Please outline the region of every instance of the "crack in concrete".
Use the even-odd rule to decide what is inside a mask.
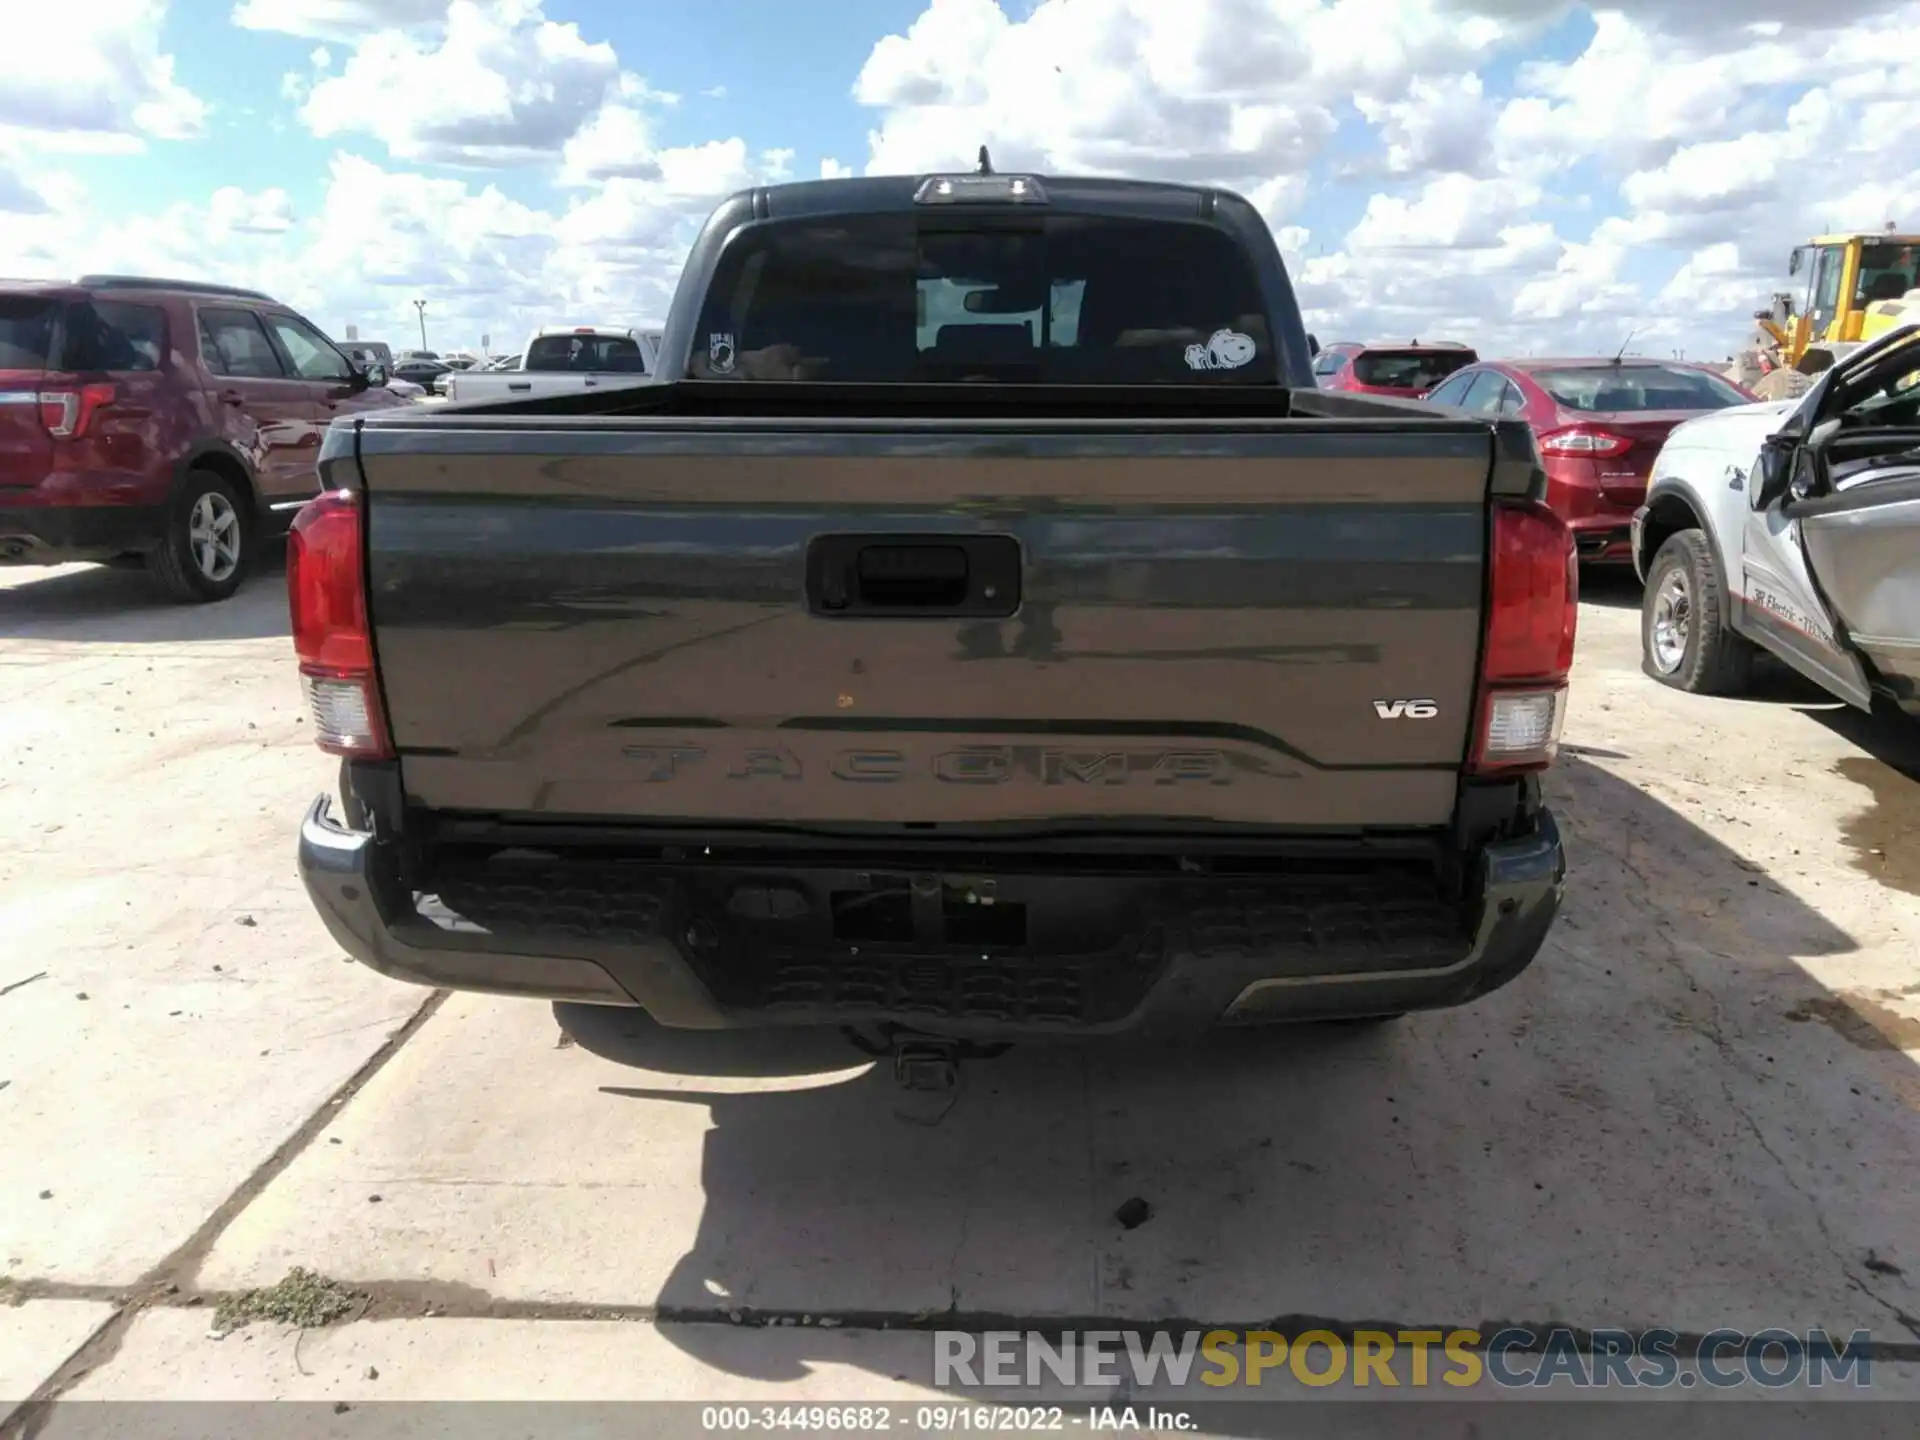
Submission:
[[[189,1238],[130,1286],[98,1286],[17,1280],[8,1299],[69,1298],[104,1300],[117,1306],[116,1312],[0,1425],[0,1440],[35,1440],[49,1419],[54,1402],[81,1379],[117,1354],[135,1318],[146,1309],[206,1303],[210,1293],[193,1290],[190,1284],[218,1239],[245,1208],[313,1143],[340,1111],[410,1041],[448,998],[449,992],[435,989],[381,1046],[215,1208]]]
[[[1854,1272],[1843,1268],[1842,1272],[1854,1288],[1885,1309],[1909,1333],[1920,1339],[1920,1319],[1906,1312],[1880,1295]]]
[[[960,1307],[961,1290],[954,1278],[959,1257],[967,1241],[974,1207],[974,1190],[970,1181],[965,1194],[956,1238],[947,1263],[949,1298],[948,1313],[957,1313]]]
[[[1695,1359],[1705,1342],[1723,1331],[1683,1331],[1664,1325],[1582,1326],[1558,1319],[1485,1318],[1464,1327],[1459,1320],[1417,1322],[1382,1318],[1353,1319],[1301,1313],[1209,1320],[1176,1314],[1152,1318],[1070,1313],[1046,1314],[956,1310],[801,1309],[516,1300],[494,1297],[473,1287],[438,1282],[340,1281],[368,1299],[355,1317],[326,1328],[337,1329],[367,1322],[430,1318],[552,1322],[605,1321],[743,1329],[896,1331],[931,1334],[940,1331],[1109,1331],[1147,1341],[1157,1332],[1268,1331],[1291,1335],[1322,1329],[1350,1343],[1362,1332],[1477,1329],[1480,1339],[1466,1348],[1484,1351],[1486,1341],[1503,1330],[1524,1330],[1536,1337],[1536,1343],[1514,1346],[1519,1354],[1543,1353],[1549,1332],[1564,1331],[1582,1353],[1608,1354],[1607,1345],[1594,1346],[1595,1333],[1641,1335],[1659,1331],[1676,1335],[1675,1355]],[[241,1292],[184,1289],[137,1298],[139,1309],[196,1308],[211,1314],[221,1300]],[[113,1299],[112,1288],[45,1282],[21,1282],[22,1298]],[[1913,1342],[1875,1340],[1863,1347],[1867,1359],[1891,1363],[1920,1362],[1920,1337]]]

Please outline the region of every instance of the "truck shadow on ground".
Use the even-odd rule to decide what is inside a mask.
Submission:
[[[101,565],[63,567],[43,573],[27,569],[0,570],[0,638],[68,643],[138,644],[269,638],[290,634],[286,593],[284,541],[276,540],[258,550],[251,573],[235,596],[219,603],[184,605],[169,600],[144,570]]]
[[[951,1108],[929,1107],[832,1035],[670,1034],[635,1018],[556,1007],[576,1042],[644,1073],[792,1076],[791,1087],[728,1093],[646,1081],[602,1086],[607,1101],[706,1105],[702,1213],[695,1241],[659,1291],[663,1336],[723,1372],[784,1381],[844,1355],[807,1322],[899,1327],[1184,1323],[1485,1326],[1500,1318],[1681,1328],[1862,1323],[1910,1342],[1896,1317],[1920,1312],[1920,1221],[1904,1190],[1920,1151],[1912,1064],[1851,998],[1820,986],[1800,962],[1853,952],[1853,938],[1711,834],[1599,766],[1572,756],[1550,781],[1572,867],[1567,906],[1540,960],[1509,987],[1465,1009],[1419,1014],[1380,1028],[1307,1027],[1220,1032],[1198,1045],[1157,1049],[1112,1042],[1018,1048],[1000,1059],[969,1063]],[[738,1345],[735,1325],[793,1325],[766,1346]]]

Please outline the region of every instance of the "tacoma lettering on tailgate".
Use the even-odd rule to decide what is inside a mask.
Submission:
[[[835,752],[825,766],[835,778],[850,783],[890,785],[921,775],[955,785],[997,785],[1022,781],[1049,786],[1232,784],[1238,772],[1288,779],[1294,772],[1255,756],[1207,748],[1131,747],[1076,748],[1017,745],[968,745],[917,756],[895,748],[853,748]],[[697,745],[624,746],[623,757],[644,766],[648,783],[670,782],[696,766],[722,767],[729,779],[744,781],[798,781],[806,773],[802,758],[785,748],[758,746],[716,757]]]

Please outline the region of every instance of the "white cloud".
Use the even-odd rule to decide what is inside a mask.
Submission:
[[[1678,269],[1657,297],[1662,308],[1685,308],[1724,311],[1744,306],[1749,310],[1762,309],[1754,283],[1756,278],[1742,260],[1738,246],[1731,242],[1719,242],[1703,248]],[[1734,344],[1739,337],[1732,337],[1728,343]]]
[[[628,99],[647,98],[643,85],[623,83],[612,45],[585,40],[577,25],[546,19],[538,0],[455,0],[445,8],[445,26],[432,33],[385,29],[358,39],[338,73],[317,79],[300,110],[300,119],[320,138],[366,134],[380,139],[395,159],[426,163],[510,167],[553,158],[610,96]]]
[[[1626,254],[1621,245],[1600,237],[1587,242],[1564,242],[1550,274],[1536,275],[1519,286],[1513,298],[1514,315],[1522,321],[1564,322],[1576,316],[1605,317],[1621,315],[1623,306],[1632,304],[1638,292],[1617,280]]]
[[[331,161],[317,205],[295,208],[298,184],[252,191],[227,185],[145,214],[126,214],[45,162],[47,132],[0,131],[0,273],[61,277],[94,270],[144,271],[250,284],[298,306],[329,330],[403,336],[411,328],[413,299],[427,298],[430,329],[472,343],[484,332],[503,344],[534,325],[574,320],[637,324],[661,321],[688,247],[716,203],[735,189],[792,178],[795,152],[734,137],[693,144],[661,144],[654,123],[681,99],[623,68],[612,45],[546,15],[539,0],[381,0],[241,0],[234,23],[323,39],[281,83],[294,111],[315,134],[385,147],[386,163],[343,149]],[[575,192],[557,203],[531,200],[530,175],[560,181]],[[138,144],[136,134],[102,132],[62,144]],[[497,181],[435,173],[441,166],[495,170]],[[158,11],[146,11],[140,22],[157,35]]]
[[[209,106],[175,79],[174,58],[159,46],[165,0],[99,0],[78,6],[19,5],[7,18],[5,46],[0,46],[0,130],[31,136],[36,145],[50,151],[138,151],[147,138],[170,140],[194,138],[204,133]]]
[[[247,29],[277,32],[312,38],[349,40],[381,30],[419,28],[444,21],[450,0],[239,0],[231,14],[232,24]]]
[[[48,198],[38,185],[27,179],[0,155],[0,217],[8,217],[3,223],[17,223],[18,217],[29,217],[47,214],[52,208]]]
[[[933,0],[906,32],[877,42],[854,84],[855,99],[881,112],[870,139],[869,174],[971,165],[979,144],[989,144],[999,167],[1113,173],[1146,171],[1174,177],[1257,180],[1298,169],[1337,127],[1334,103],[1391,66],[1387,56],[1367,60],[1351,45],[1316,59],[1313,39],[1275,25],[1247,25],[1246,2],[1170,5],[1140,0],[1044,0],[1026,20],[1012,21],[994,0]],[[1315,64],[1325,67],[1321,83],[1314,83]]]
[[[1538,202],[1540,190],[1525,182],[1505,179],[1475,180],[1461,173],[1444,173],[1426,182],[1412,198],[1377,193],[1370,201],[1363,216],[1348,237],[1348,245],[1358,250],[1415,251],[1489,250],[1501,247],[1508,226]]]
[[[913,23],[876,40],[856,75],[825,83],[822,104],[847,95],[869,115],[866,155],[816,161],[821,177],[967,166],[985,143],[999,168],[1145,175],[1239,189],[1268,219],[1320,338],[1459,338],[1492,352],[1612,349],[1636,325],[1649,350],[1732,351],[1783,274],[1789,246],[1827,228],[1920,227],[1920,158],[1907,141],[1920,117],[1920,0],[1745,0],[1735,21],[1696,0],[1607,0],[1574,53],[1544,54],[1538,38],[1579,8],[1568,0],[972,0],[926,0]],[[660,320],[686,246],[713,202],[733,189],[792,176],[797,160],[770,135],[668,144],[676,96],[653,89],[611,44],[530,0],[238,0],[234,23],[308,38],[285,83],[291,116],[348,150],[333,161],[322,204],[296,212],[287,195],[309,193],[290,175],[283,191],[219,190],[148,216],[109,219],[60,167],[71,151],[126,149],[205,129],[206,105],[181,86],[161,43],[159,0],[106,0],[86,13],[79,63],[54,75],[41,56],[73,49],[66,32],[0,57],[0,272],[63,273],[110,266],[249,279],[309,309],[323,324],[402,333],[416,295],[430,299],[429,325],[496,333],[556,319]],[[496,183],[436,173],[444,166],[491,169]]]
[[[413,298],[427,298],[429,331],[444,344],[476,343],[483,332],[502,345],[537,325],[572,322],[641,325],[662,321],[687,249],[712,206],[733,190],[786,177],[792,156],[785,151],[753,151],[739,138],[657,151],[658,175],[652,180],[617,178],[561,208],[547,209],[513,198],[495,184],[386,168],[361,156],[335,156],[321,202],[311,215],[298,213],[283,189],[249,192],[232,187],[123,221],[102,221],[96,204],[71,184],[46,196],[35,214],[7,214],[0,226],[0,275],[69,276],[94,269],[158,273],[251,285],[281,298],[336,335],[353,323],[366,338],[403,337],[414,327]],[[6,211],[14,178],[0,155],[0,211]]]
[[[261,192],[247,192],[238,187],[228,186],[213,192],[207,208],[207,237],[216,244],[232,235],[280,235],[292,229],[294,221],[290,198],[284,189],[274,188]]]
[[[1355,107],[1377,129],[1382,147],[1380,167],[1391,175],[1420,175],[1437,171],[1481,174],[1493,159],[1491,131],[1496,112],[1485,96],[1482,78],[1472,70],[1461,74],[1434,78],[1413,78],[1403,96],[1388,101],[1358,94]]]
[[[659,162],[654,155],[652,129],[647,117],[638,106],[616,103],[605,104],[563,143],[560,182],[567,185],[586,185],[613,178],[651,179],[659,175]]]
[[[999,167],[1134,173],[1241,189],[1274,225],[1320,335],[1451,335],[1497,350],[1612,348],[1635,323],[1658,345],[1731,351],[1778,282],[1787,248],[1819,228],[1920,226],[1920,158],[1905,141],[1920,113],[1920,5],[1913,0],[1746,0],[1737,18],[1693,0],[1614,0],[1588,11],[1592,36],[1568,59],[1541,54],[1537,39],[1579,6],[1554,0],[1403,0],[1388,23],[1373,0],[1049,0],[1021,6],[989,0],[929,0],[910,26],[875,43],[852,91],[871,111],[869,173],[970,166],[976,145],[988,142]],[[1373,189],[1348,233],[1296,233],[1334,182]]]

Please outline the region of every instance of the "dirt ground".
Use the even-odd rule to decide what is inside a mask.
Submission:
[[[218,608],[157,606],[140,575],[81,567],[0,577],[0,1298],[0,1410],[30,1398],[741,1398],[927,1397],[930,1316],[969,1326],[1182,1320],[1234,1328],[1290,1316],[1403,1325],[1869,1329],[1895,1377],[1920,1358],[1920,957],[1920,730],[1848,711],[1776,672],[1746,701],[1699,700],[1661,690],[1638,672],[1637,597],[1623,581],[1588,586],[1564,759],[1548,784],[1570,850],[1570,900],[1544,954],[1519,981],[1476,1006],[1362,1031],[1238,1031],[1198,1049],[1030,1048],[968,1067],[959,1100],[942,1116],[915,1107],[836,1035],[670,1035],[629,1014],[427,994],[344,963],[309,907],[294,872],[294,825],[334,770],[305,737],[276,572]],[[222,1301],[300,1266],[347,1288],[349,1313],[322,1329],[260,1321],[221,1338],[211,1320]],[[1129,1230],[1114,1215],[1136,1197],[1151,1215]]]

